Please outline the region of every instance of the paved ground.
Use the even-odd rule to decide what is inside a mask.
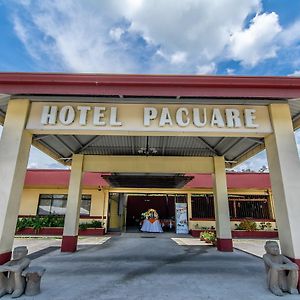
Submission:
[[[262,257],[265,252],[264,246],[267,240],[265,239],[234,239],[233,241],[234,247],[248,253],[255,255],[259,257]],[[272,239],[272,240],[277,241],[279,240]],[[278,242],[279,246],[281,245]]]
[[[49,300],[70,300],[97,299],[101,300],[116,299],[134,299],[159,300],[170,299],[174,300],[191,299],[206,299],[257,300],[262,299],[266,300],[279,299],[266,289],[264,267],[261,259],[237,250],[233,253],[219,253],[215,248],[204,245],[197,246],[179,245],[170,238],[175,237],[184,240],[190,236],[179,236],[164,234],[159,235],[147,234],[124,234],[120,236],[113,236],[103,244],[90,244],[104,241],[100,239],[96,240],[86,239],[86,243],[82,239],[78,252],[71,254],[62,253],[58,250],[52,251],[33,260],[31,264],[45,266],[47,270],[42,280],[42,293],[35,297],[24,297],[24,299]],[[285,299],[299,299],[299,296],[286,295]],[[49,243],[54,247],[57,240],[53,239]],[[10,299],[10,296],[6,296],[1,299]]]

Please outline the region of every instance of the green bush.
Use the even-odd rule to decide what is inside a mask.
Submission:
[[[90,228],[90,224],[88,223],[80,223],[79,225],[79,229],[82,230],[88,230],[86,229]]]
[[[102,224],[101,221],[93,220],[92,221],[90,224],[90,227],[93,228],[102,228]]]
[[[44,227],[63,227],[64,225],[64,217],[62,216],[36,216],[32,217],[18,218],[17,222],[16,231],[31,227],[38,231],[39,230]]]
[[[41,218],[37,216],[38,217],[33,218],[32,221],[32,225],[31,227],[36,231],[34,232],[39,232],[41,228],[42,229],[44,226],[44,222],[43,218]]]
[[[49,215],[51,216],[36,216],[32,217],[18,218],[17,223],[16,230],[18,231],[27,228],[31,227],[32,228],[37,232],[42,228],[47,227],[64,227],[64,217],[62,216],[53,216]],[[79,228],[82,230],[86,230],[88,228],[102,228],[102,223],[101,221],[93,220],[92,222],[88,223],[83,223],[79,224]]]
[[[205,241],[208,242],[212,243],[214,246],[216,243],[216,236],[215,232],[209,231],[205,231],[200,234],[200,239]]]
[[[241,224],[235,224],[237,230],[240,230],[253,231],[257,230],[257,226],[255,222],[250,220],[244,220],[239,223]]]
[[[102,224],[101,221],[99,221],[93,220],[92,222],[88,223],[80,223],[79,225],[79,229],[84,230],[88,229],[89,228],[102,228]]]

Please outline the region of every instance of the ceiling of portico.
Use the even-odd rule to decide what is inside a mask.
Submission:
[[[238,159],[246,152],[263,143],[263,139],[241,137],[188,137],[166,136],[95,136],[73,135],[35,135],[33,140],[38,142],[50,150],[54,152],[68,164],[73,154],[104,155],[140,155],[163,156],[203,156],[205,157],[219,155],[224,155],[226,161],[233,163]]]

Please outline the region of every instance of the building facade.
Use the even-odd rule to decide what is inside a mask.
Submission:
[[[189,174],[185,176],[192,179],[181,188],[125,188],[111,187],[104,177],[108,174],[95,173],[85,173],[82,184],[82,196],[80,210],[80,223],[88,223],[93,220],[101,222],[105,232],[117,231],[121,232],[138,230],[141,222],[141,214],[151,208],[156,209],[165,231],[175,231],[176,227],[175,218],[175,201],[187,203],[188,213],[188,229],[197,233],[201,230],[215,229],[215,219],[214,200],[212,178],[210,174]],[[266,222],[269,230],[277,230],[269,174],[265,173],[227,173],[228,199],[231,229],[233,232],[241,221],[248,220],[256,223],[257,229],[266,230]],[[70,170],[43,170],[33,169],[26,172],[25,181],[18,218],[56,216],[64,217],[66,213],[68,189]],[[120,210],[120,201],[122,201],[125,194],[124,204]],[[252,237],[257,236],[254,231]]]
[[[192,76],[68,74],[44,74],[0,73],[0,121],[4,126],[0,144],[0,207],[0,264],[10,259],[30,148],[32,144],[56,159],[71,167],[61,251],[76,251],[82,194],[82,179],[84,174],[90,172],[108,173],[107,177],[116,187],[129,188],[173,189],[184,182],[183,174],[212,174],[213,202],[218,251],[233,251],[230,215],[238,213],[240,201],[229,200],[225,168],[233,167],[266,148],[269,167],[276,220],[282,252],[300,265],[299,211],[300,205],[298,200],[300,171],[299,159],[294,134],[300,123],[300,78],[276,77]],[[198,194],[198,198],[204,197],[208,203],[212,201],[208,194]]]

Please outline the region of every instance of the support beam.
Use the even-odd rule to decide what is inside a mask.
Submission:
[[[77,248],[78,232],[79,219],[80,215],[81,196],[82,172],[84,156],[82,155],[73,155],[72,162],[70,179],[65,219],[63,235],[61,249],[62,252],[75,252]]]
[[[232,252],[233,250],[232,238],[231,231],[229,209],[227,187],[225,167],[225,161],[223,156],[214,156],[214,172],[213,176],[214,192],[214,200],[215,212],[216,224],[217,244],[217,248],[219,251]]]
[[[204,146],[206,146],[215,154],[213,155],[217,155],[217,156],[221,154],[213,147],[207,142],[203,139],[205,138],[199,137],[197,138],[200,140],[202,140],[200,141],[206,145]]]
[[[74,153],[74,150],[65,142],[59,137],[60,136],[55,135],[50,136],[57,141],[67,150],[72,154]]]
[[[85,155],[83,171],[97,171],[101,170],[101,172],[123,172],[128,173],[132,172],[139,173],[213,173],[213,157],[194,157],[148,156],[107,156]]]
[[[299,215],[300,207],[299,197],[300,191],[300,187],[299,183],[300,175],[300,165],[290,112],[288,104],[271,104],[269,108],[273,129],[273,134],[269,135],[265,140],[268,162],[270,173],[277,225],[282,253],[295,261],[300,267],[300,233],[299,235],[300,221]]]
[[[0,142],[0,196],[0,208],[0,264],[4,263],[10,259],[19,209],[24,183],[30,148],[32,139],[32,135],[28,131],[24,130],[30,105],[29,100],[10,100],[8,106],[2,134]]]
[[[242,138],[238,138],[237,141],[236,141],[231,145],[224,150],[221,155],[225,156],[229,151],[235,147],[245,139],[245,137],[240,137]]]

